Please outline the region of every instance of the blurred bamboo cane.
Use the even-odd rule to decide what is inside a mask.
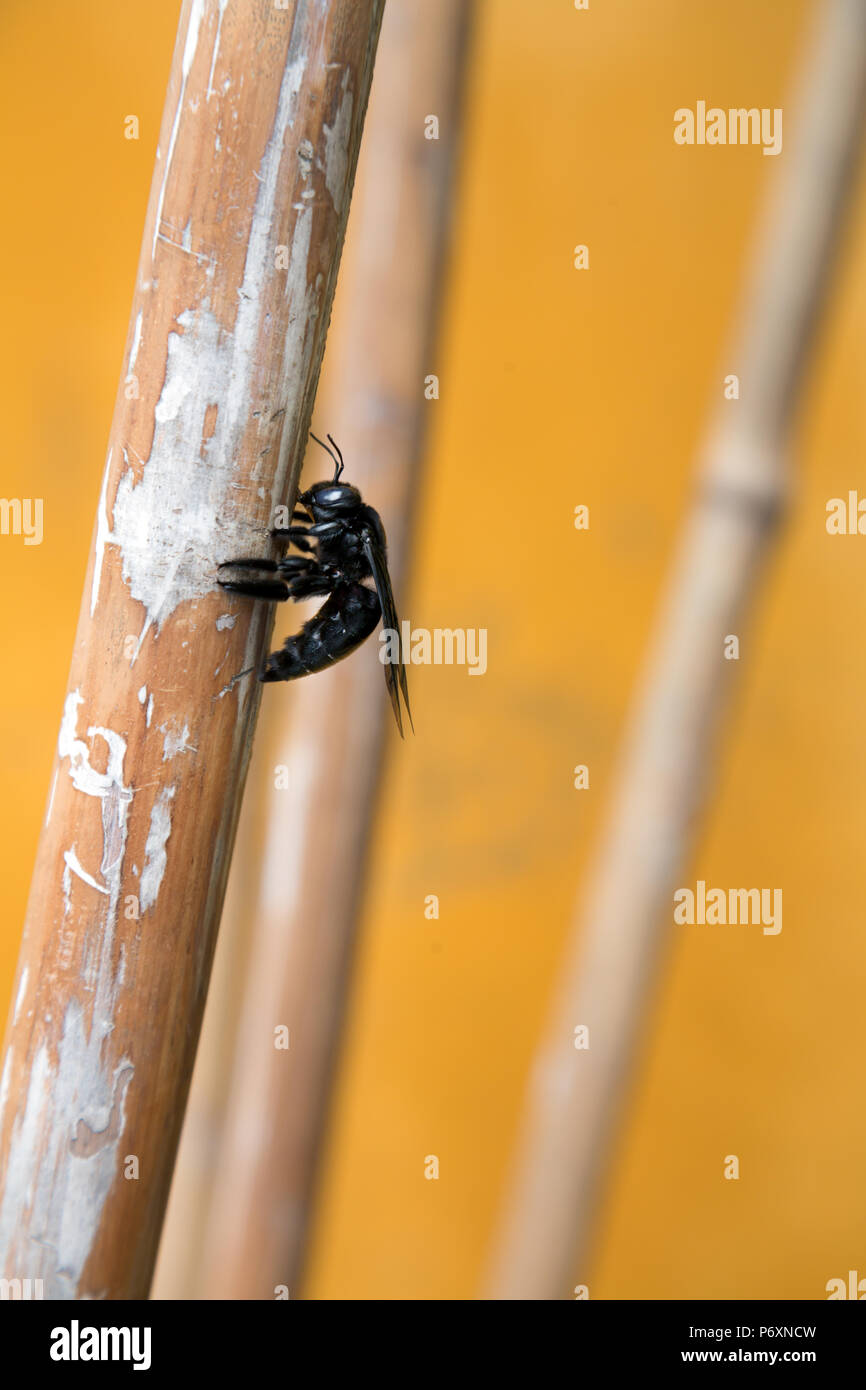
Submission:
[[[736,350],[727,369],[739,375],[741,398],[720,408],[699,462],[696,496],[684,532],[624,745],[609,817],[576,922],[547,1035],[532,1068],[519,1158],[495,1249],[489,1294],[500,1299],[549,1299],[569,1296],[572,1272],[584,1268],[594,1209],[628,1078],[632,1051],[672,911],[672,891],[689,845],[694,818],[707,790],[713,749],[734,668],[722,658],[726,635],[741,632],[788,488],[787,442],[807,352],[826,290],[862,130],[866,71],[866,4],[861,0],[830,0],[821,10],[795,131],[765,225]],[[589,1029],[589,1049],[576,1051],[572,1037],[578,1024]]]
[[[260,744],[272,753],[256,790],[267,811],[257,894],[230,898],[239,920],[222,924],[223,944],[251,921],[250,955],[227,1099],[213,1060],[223,1046],[224,1024],[216,998],[205,1022],[205,1040],[190,1103],[189,1153],[184,1135],[156,1295],[270,1299],[279,1285],[297,1294],[321,1135],[339,1032],[386,724],[392,717],[373,641],[326,675],[273,691],[263,710]],[[471,5],[468,0],[402,0],[386,8],[340,287],[316,412],[319,433],[332,432],[346,457],[346,477],[384,517],[397,602],[405,607],[404,559],[424,430],[432,406],[424,397],[440,303]],[[328,462],[313,444],[310,478],[326,474]],[[283,1023],[290,1031],[289,1051],[274,1048],[274,1028]],[[276,763],[288,767],[288,789],[274,789]],[[202,1189],[199,1176],[209,1161],[214,1167],[212,1190]],[[210,1196],[204,1237],[196,1231],[205,1197]],[[281,614],[287,631],[297,615]],[[412,754],[411,734],[399,755]]]
[[[41,1278],[49,1298],[141,1298],[147,1294],[192,1067],[258,701],[255,681],[239,673],[261,658],[273,614],[228,601],[215,586],[217,561],[247,549],[251,532],[266,537],[273,502],[293,495],[325,338],[381,17],[381,0],[298,3],[289,10],[242,0],[189,0],[183,7],[164,113],[128,338],[46,819],[38,849],[4,1065],[0,1229],[3,1275]]]

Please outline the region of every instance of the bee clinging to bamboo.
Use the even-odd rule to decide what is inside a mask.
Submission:
[[[271,535],[288,542],[296,552],[278,560],[248,557],[223,562],[219,567],[247,573],[250,577],[218,580],[225,590],[257,599],[275,601],[298,600],[325,595],[324,605],[295,633],[287,637],[281,648],[271,653],[258,678],[264,682],[292,680],[323,670],[353,652],[372,633],[381,618],[386,629],[400,630],[388,567],[386,534],[379,514],[364,502],[358,489],[340,480],[344,467],[341,451],[329,433],[326,443],[312,435],[336,464],[333,479],[317,482],[300,494],[289,527],[272,529]],[[403,737],[401,697],[413,731],[405,666],[401,656],[397,662],[384,662],[385,680],[399,731]]]

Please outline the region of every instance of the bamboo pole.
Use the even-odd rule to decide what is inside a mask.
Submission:
[[[292,500],[318,376],[381,19],[381,0],[301,0],[285,8],[242,0],[185,0],[173,61],[133,303],[123,380],[119,388],[47,811],[38,849],[3,1069],[5,1105],[0,1133],[0,1262],[6,1277],[42,1277],[46,1298],[132,1298],[147,1294],[197,1040],[258,700],[257,682],[238,673],[259,663],[268,641],[273,612],[262,606],[229,599],[215,587],[217,563],[239,553],[267,553],[273,506]]]
[[[500,1299],[550,1299],[570,1296],[573,1271],[586,1284],[585,1260],[603,1171],[627,1083],[632,1052],[672,917],[672,891],[681,872],[697,811],[706,794],[719,721],[729,694],[734,667],[722,657],[727,634],[741,634],[789,484],[787,440],[817,313],[822,305],[862,128],[866,67],[866,6],[862,0],[831,0],[821,11],[794,138],[764,230],[738,344],[724,371],[739,375],[741,397],[720,409],[699,462],[696,497],[687,522],[623,749],[611,809],[574,929],[547,1034],[531,1072],[520,1153],[495,1251],[489,1291]],[[588,1026],[589,1050],[574,1049],[574,1028]]]
[[[280,1284],[298,1295],[317,1163],[340,1027],[384,740],[393,720],[374,643],[346,662],[265,702],[260,733],[274,754],[255,790],[267,806],[258,898],[244,904],[251,926],[250,962],[225,1115],[220,1128],[204,1245],[194,1261],[201,1275],[190,1291],[207,1298],[271,1298]],[[317,433],[332,432],[346,456],[346,476],[383,515],[388,534],[389,564],[404,614],[407,540],[426,423],[436,407],[424,398],[424,376],[437,370],[433,338],[441,299],[470,5],[464,0],[404,0],[387,8],[328,353],[316,407]],[[207,1069],[203,1068],[201,1106],[211,1117],[205,1132],[217,1127]],[[275,763],[289,766],[291,792],[274,788]],[[313,445],[307,476],[320,477],[327,462]],[[201,1134],[190,1133],[189,1163],[199,1169]],[[168,1264],[159,1274],[156,1291],[178,1289]],[[289,1051],[274,1048],[274,1026],[289,1027]],[[209,1012],[205,1027],[217,1049],[222,1025]],[[438,139],[424,138],[427,117],[438,118]],[[178,1179],[187,1194],[194,1183],[184,1178],[182,1143]],[[412,756],[411,736],[396,755]],[[172,1237],[174,1259],[185,1243]],[[294,866],[287,892],[286,860]]]
[[[262,867],[260,854],[267,804],[255,790],[276,760],[267,716],[273,700],[263,698],[239,820],[201,1030],[151,1288],[151,1300],[182,1300],[199,1297],[203,1239],[214,1170],[221,1140],[228,1084],[233,1070],[235,1046],[250,947],[250,938]]]

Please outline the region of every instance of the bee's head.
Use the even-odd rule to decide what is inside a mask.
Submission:
[[[307,508],[317,521],[323,521],[346,517],[356,511],[362,504],[361,493],[354,486],[333,481],[322,481],[314,484],[308,489],[300,494],[298,500]]]

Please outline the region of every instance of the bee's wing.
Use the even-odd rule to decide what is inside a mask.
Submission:
[[[364,537],[364,549],[371,568],[382,612],[383,628],[394,630],[400,638],[400,626],[392,590],[385,552],[377,537],[370,531],[366,531]],[[398,663],[384,662],[384,668],[386,685],[388,690],[400,734],[403,738],[403,730],[400,700],[401,691],[413,733],[414,729],[409,703],[407,679],[400,646],[401,657]]]

